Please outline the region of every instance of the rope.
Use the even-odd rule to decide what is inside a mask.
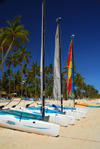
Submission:
[[[11,100],[5,105],[0,106],[0,109],[4,108],[5,106],[9,105],[10,101],[11,102],[13,101]]]
[[[12,108],[16,107],[22,100],[22,98],[17,104],[12,106]]]

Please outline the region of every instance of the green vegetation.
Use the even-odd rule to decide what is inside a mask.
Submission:
[[[6,22],[8,23],[10,27],[4,27],[0,28],[0,60],[1,80],[0,78],[1,83],[0,84],[1,92],[5,92],[10,96],[12,96],[11,92],[12,93],[17,93],[17,96],[22,97],[22,95],[27,97],[28,96],[33,97],[35,98],[40,97],[40,67],[37,61],[36,62],[32,62],[32,65],[27,66],[27,62],[28,64],[29,62],[28,58],[30,57],[31,59],[31,52],[27,52],[27,46],[25,45],[26,41],[29,41],[27,36],[30,33],[26,30],[24,30],[24,25],[22,25],[20,20],[20,16],[14,18],[12,22],[8,21]],[[100,98],[100,96],[94,86],[89,84],[86,84],[83,76],[79,71],[78,73],[75,64],[74,66],[74,71],[75,76],[74,80],[75,90],[75,97],[86,98],[88,97],[93,98]],[[45,97],[48,98],[48,96],[53,98],[53,73],[54,69],[52,64],[50,64],[45,66],[44,70],[45,80],[44,78],[45,86]],[[66,59],[62,74],[62,92],[65,99],[66,97],[66,77],[67,65],[67,61]],[[7,70],[3,72],[3,64],[6,59],[6,66],[8,67]],[[19,64],[22,68],[15,71],[14,72],[14,68],[18,66]],[[13,71],[11,70],[11,66],[13,66]]]

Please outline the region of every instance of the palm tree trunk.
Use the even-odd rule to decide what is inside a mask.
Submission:
[[[3,60],[2,61],[0,68],[0,71],[2,69],[3,65],[8,54],[11,48],[14,41],[14,37],[13,40],[9,47]]]

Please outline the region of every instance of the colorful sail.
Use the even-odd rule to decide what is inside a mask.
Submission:
[[[73,68],[72,59],[73,61],[72,56],[72,52],[73,44],[73,40],[71,40],[69,48],[68,57],[67,71],[67,77],[66,81],[67,89],[67,97],[72,95],[73,91]]]

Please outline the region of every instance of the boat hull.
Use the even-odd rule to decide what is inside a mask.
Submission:
[[[100,106],[94,105],[84,105],[87,107],[99,108],[100,108]]]
[[[74,116],[76,120],[80,120],[81,114],[82,113],[72,111],[70,110],[64,110],[66,113],[66,115],[73,116]]]
[[[99,108],[100,106],[100,105],[98,105],[90,103],[86,103],[78,102],[80,103],[75,103],[76,105],[80,105],[88,107],[92,107]]]
[[[74,116],[75,114],[76,120],[78,116],[78,120],[79,118],[79,117],[76,113],[80,113],[82,115],[80,117],[85,118],[86,114],[86,111],[79,109],[74,108],[66,106],[64,108],[63,106],[63,111],[69,110],[67,111],[75,112]],[[61,106],[57,105],[49,105],[49,108],[55,110],[53,109],[57,107],[59,111],[60,110],[61,112]],[[67,113],[68,115],[68,112]]]
[[[67,115],[60,115],[52,113],[45,113],[45,116],[49,116],[49,118],[48,122],[56,124],[63,126],[68,126],[69,118],[65,116]],[[29,110],[26,108],[20,107],[16,107],[14,108],[9,108],[12,110],[17,110],[21,112],[23,112],[23,114],[28,113],[35,114],[33,113],[37,114],[41,114],[40,111],[41,110],[31,110],[33,109]]]
[[[0,116],[0,126],[3,127],[14,129],[18,130],[32,133],[41,134],[53,136],[58,136],[59,134],[60,126],[55,124],[50,123],[38,120],[22,119],[20,121],[20,117],[12,116],[14,115],[9,115],[5,114],[5,115],[1,113]]]

